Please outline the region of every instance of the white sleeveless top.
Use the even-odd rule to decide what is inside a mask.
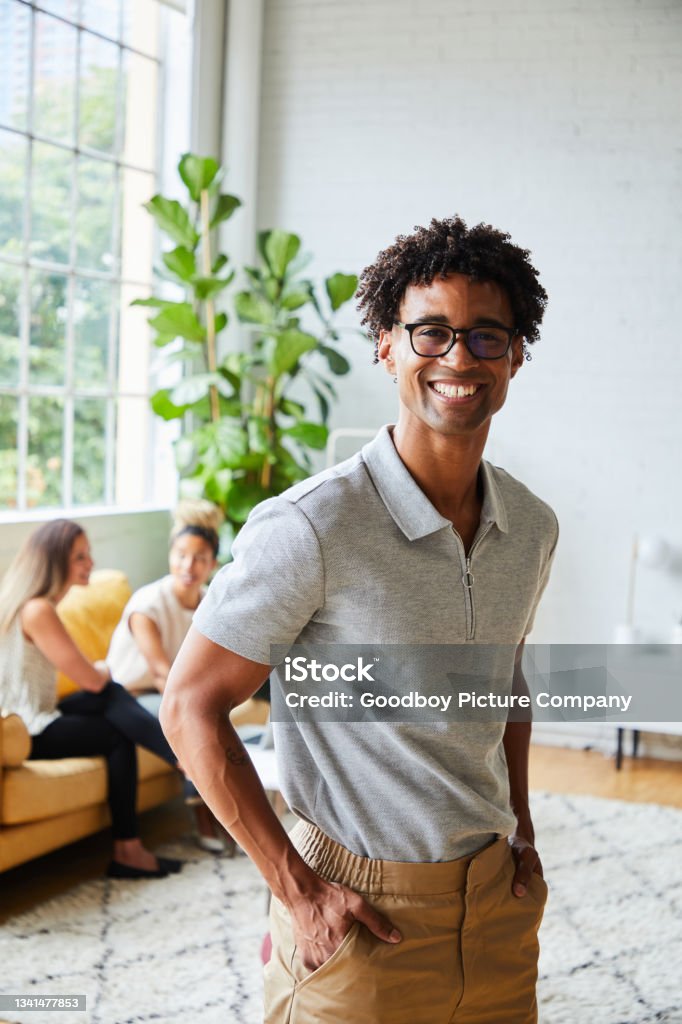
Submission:
[[[37,735],[62,714],[57,708],[56,677],[55,668],[33,643],[26,640],[22,632],[20,615],[18,613],[7,634],[0,638],[0,710],[4,713],[18,714],[24,722],[31,736]]]

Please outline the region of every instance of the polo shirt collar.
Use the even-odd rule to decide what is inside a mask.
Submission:
[[[362,455],[373,482],[393,519],[410,542],[419,539],[445,528],[451,529],[451,522],[440,514],[412,477],[396,451],[388,426],[384,426],[373,440],[363,447]],[[481,521],[495,523],[502,532],[508,532],[508,520],[493,468],[482,459],[481,468],[484,493]]]

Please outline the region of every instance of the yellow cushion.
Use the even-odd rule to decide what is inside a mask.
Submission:
[[[49,760],[28,760],[20,767],[7,769],[3,775],[3,797],[0,809],[0,824],[4,826],[57,817],[80,808],[100,803],[106,800],[107,788],[106,766],[104,757],[74,757]],[[141,781],[160,775],[176,774],[168,764],[148,751],[138,748],[138,776]]]
[[[72,586],[66,596],[60,603],[57,610],[67,630],[82,653],[91,661],[105,659],[112,634],[121,617],[124,608],[131,595],[131,588],[124,573],[117,570],[99,570],[92,573],[89,586]],[[56,679],[58,700],[80,688],[61,672]]]
[[[31,741],[30,736],[22,719],[17,714],[10,714],[5,716],[0,716],[0,765],[8,766],[19,766],[29,755],[31,747]]]

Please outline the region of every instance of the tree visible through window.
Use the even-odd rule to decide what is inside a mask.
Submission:
[[[154,194],[159,163],[159,81],[162,68],[160,43],[169,18],[182,19],[182,14],[162,10],[157,0],[0,0],[0,509],[101,504],[140,504],[150,499],[152,420],[148,413],[149,346],[145,318],[129,307],[130,299],[149,292],[153,249],[150,219],[140,205]]]

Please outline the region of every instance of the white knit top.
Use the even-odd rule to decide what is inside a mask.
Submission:
[[[18,613],[7,634],[0,638],[0,709],[4,713],[15,713],[21,717],[32,737],[39,734],[52,722],[62,714],[56,707],[57,698],[55,668],[33,643],[25,639],[21,627],[21,619]]]

